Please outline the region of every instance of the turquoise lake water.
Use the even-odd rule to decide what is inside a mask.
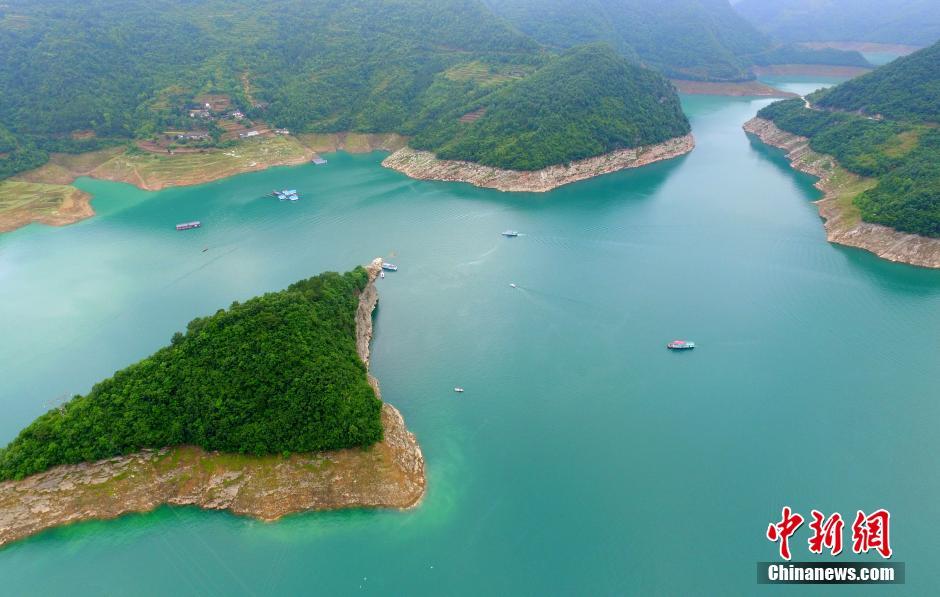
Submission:
[[[757,587],[755,562],[776,559],[776,548],[763,534],[785,504],[808,516],[812,508],[853,518],[855,510],[890,509],[894,560],[908,564],[904,587],[854,587],[852,594],[930,594],[940,585],[939,500],[940,272],[884,262],[867,253],[828,244],[814,204],[812,178],[791,171],[781,153],[749,139],[740,128],[767,100],[684,97],[699,147],[687,157],[568,186],[547,194],[504,194],[460,184],[414,181],[379,166],[382,155],[329,154],[329,165],[274,169],[195,187],[147,193],[125,185],[91,180],[78,183],[95,196],[96,217],[65,228],[31,226],[0,237],[0,441],[7,442],[38,414],[158,348],[192,318],[325,270],[345,270],[381,255],[402,267],[380,282],[372,365],[386,399],[398,407],[425,450],[429,485],[425,501],[414,511],[353,511],[299,515],[271,524],[188,508],[161,508],[152,513],[55,529],[0,550],[0,593],[13,595],[516,594],[820,594],[806,587]],[[297,204],[280,203],[264,195],[280,187],[297,188],[305,198]],[[678,336],[697,341],[694,353],[670,353],[663,345]],[[793,539],[794,560],[808,560],[806,526]],[[202,219],[204,228],[177,234],[174,223]],[[508,227],[524,233],[514,240],[499,236]]]

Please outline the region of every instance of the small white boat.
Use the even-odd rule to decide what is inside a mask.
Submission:
[[[501,233],[501,234],[506,237],[517,237],[519,236],[519,232],[515,230],[507,230]]]
[[[385,273],[384,271],[380,271],[380,278],[385,278]]]
[[[382,270],[392,271],[396,271],[398,270],[398,266],[387,262],[383,262],[381,266]]]
[[[510,287],[513,288],[517,288],[517,285],[514,283],[510,283]]]
[[[465,390],[461,387],[455,387],[454,390],[454,392],[459,393],[463,393],[464,391]]]

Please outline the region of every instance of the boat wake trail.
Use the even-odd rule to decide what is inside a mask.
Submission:
[[[585,307],[594,307],[595,305],[588,301],[555,293],[551,293],[517,284],[517,289],[525,291],[528,294],[541,299],[551,302],[562,302]]]
[[[499,243],[495,243],[493,247],[474,259],[470,261],[462,263],[457,264],[456,267],[463,267],[474,266],[482,264],[487,258],[496,252],[499,248]]]
[[[160,289],[165,290],[171,287],[195,273],[206,268],[236,251],[238,248],[237,246],[221,254],[216,256],[197,267],[191,269],[169,282]]]

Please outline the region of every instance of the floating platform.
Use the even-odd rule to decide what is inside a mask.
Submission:
[[[277,198],[282,201],[296,201],[300,199],[297,190],[276,190],[272,191],[271,195]]]

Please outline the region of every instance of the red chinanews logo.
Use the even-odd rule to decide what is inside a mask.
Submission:
[[[889,532],[890,526],[890,513],[884,509],[880,509],[868,515],[859,510],[852,525],[852,549],[854,553],[861,554],[875,551],[887,560],[892,554]],[[814,508],[811,512],[812,520],[808,525],[813,534],[808,540],[809,552],[819,554],[828,549],[831,555],[835,556],[842,552],[844,521],[840,513],[834,513],[828,517]],[[790,539],[803,524],[805,520],[803,516],[795,512],[788,506],[783,506],[781,516],[781,520],[768,526],[766,536],[768,540],[779,543],[780,557],[785,560],[791,560]]]

